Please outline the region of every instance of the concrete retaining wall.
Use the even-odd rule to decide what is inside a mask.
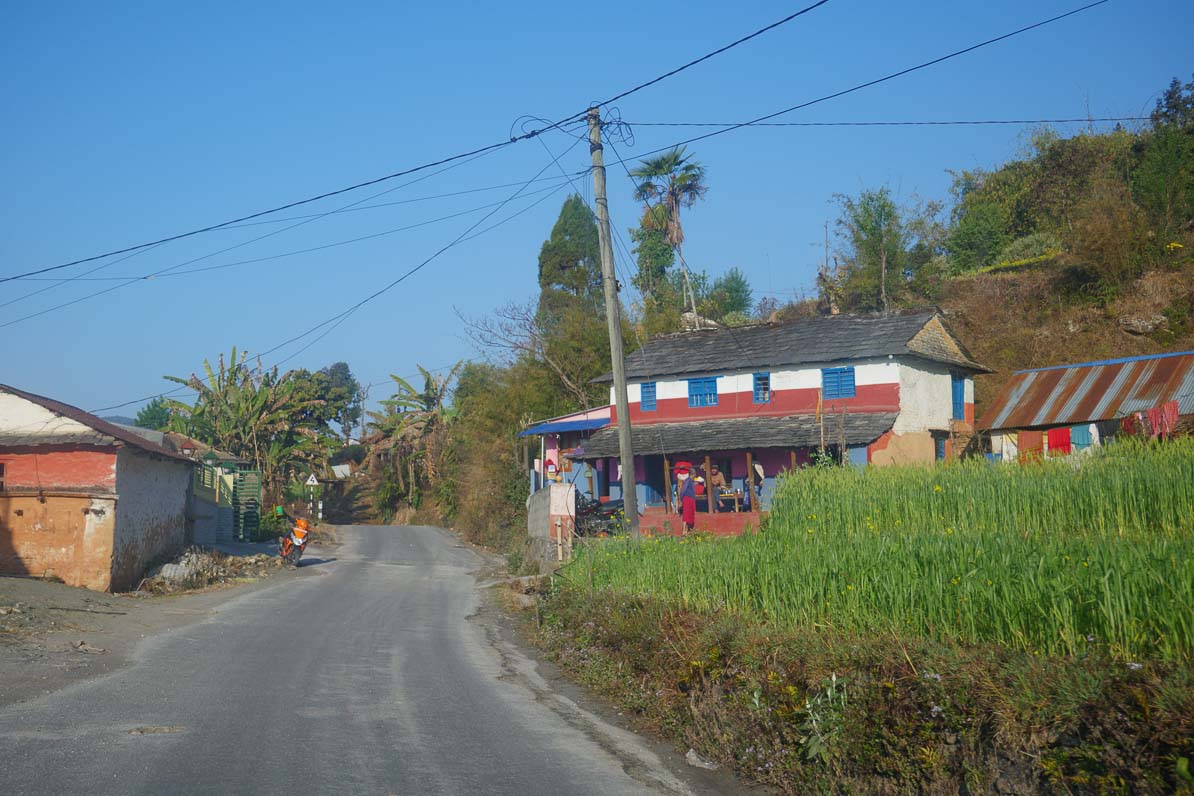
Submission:
[[[556,521],[559,520],[560,533],[567,539],[571,536],[574,526],[576,489],[571,484],[550,484],[531,495],[527,500],[528,534],[532,548],[532,555],[544,561],[557,560],[557,544]]]

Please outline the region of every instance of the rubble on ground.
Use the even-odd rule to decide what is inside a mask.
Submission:
[[[176,559],[151,569],[149,575],[142,581],[138,591],[154,593],[171,593],[205,588],[214,585],[268,576],[282,565],[280,559],[266,554],[243,556],[228,555],[219,551],[192,547]]]

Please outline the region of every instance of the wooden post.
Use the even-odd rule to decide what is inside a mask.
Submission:
[[[708,508],[708,512],[711,514],[715,512],[714,504],[713,487],[711,481],[711,457],[707,454],[704,458],[704,472],[705,484]]]
[[[672,494],[672,487],[670,475],[670,461],[666,454],[663,456],[664,468],[665,502],[665,511],[669,513],[673,511]]]
[[[746,451],[746,469],[747,473],[746,482],[746,493],[749,497],[750,505],[752,512],[757,510],[756,503],[756,495],[754,489],[754,474],[752,452]]]
[[[795,449],[791,449],[790,453],[791,459],[791,471],[795,472],[797,468],[797,458]]]

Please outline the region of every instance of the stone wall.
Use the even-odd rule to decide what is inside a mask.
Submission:
[[[112,590],[134,589],[149,565],[181,551],[186,539],[188,489],[192,476],[190,463],[155,456],[129,448],[123,448],[118,455],[116,484],[118,496],[116,508],[116,525],[112,551]]]

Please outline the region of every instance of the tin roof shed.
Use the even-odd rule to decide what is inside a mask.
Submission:
[[[1117,419],[1173,401],[1177,401],[1180,415],[1194,414],[1194,351],[1188,351],[1074,364],[1015,372],[976,426],[981,430],[1031,429]]]

